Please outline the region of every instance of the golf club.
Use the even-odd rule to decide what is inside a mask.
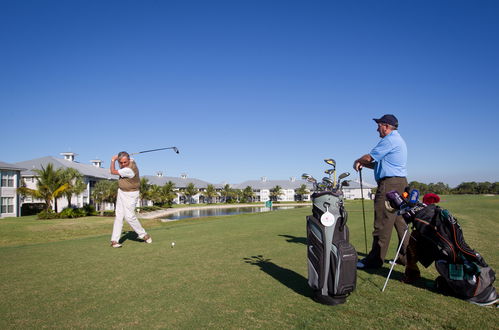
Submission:
[[[336,161],[334,159],[330,158],[328,159],[324,159],[324,160],[328,165],[333,166],[333,176],[334,186],[336,186]]]
[[[341,192],[341,180],[349,176],[350,174],[349,172],[345,172],[341,174],[340,174],[336,183],[335,190],[340,190]]]
[[[364,228],[365,240],[365,244],[366,256],[368,252],[367,247],[367,235],[366,226],[365,213],[364,200],[363,193],[362,174],[362,168],[359,168],[359,182],[360,180],[361,195],[362,209]]]
[[[175,153],[179,154],[179,151],[177,147],[164,147],[166,148],[161,148],[148,150],[136,152],[135,153],[131,153],[130,155],[134,155],[138,154],[151,152],[164,150],[168,149],[172,149]]]
[[[331,178],[331,176],[334,172],[336,170],[332,169],[328,169],[323,172],[329,175],[329,178]]]
[[[314,190],[318,191],[318,187],[317,180],[310,175],[306,173],[303,173],[302,175],[302,179],[306,180],[308,182],[313,183],[314,187]]]
[[[333,185],[333,181],[332,179],[328,177],[325,177],[321,180],[326,183],[327,188],[332,191],[334,187]]]
[[[405,239],[407,233],[409,228],[408,227],[406,228],[403,236],[399,246],[396,253],[395,257],[391,265],[391,267],[386,279],[386,280],[382,289],[382,292],[384,292],[393,269],[395,265],[400,251]]]

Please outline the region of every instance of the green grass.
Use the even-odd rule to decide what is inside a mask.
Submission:
[[[187,220],[165,223],[154,220],[142,221],[155,240],[151,245],[128,240],[121,249],[111,249],[108,245],[113,219],[96,217],[65,220],[36,220],[32,217],[0,219],[0,298],[0,328],[160,328],[262,328],[266,329],[285,328],[425,328],[497,328],[497,309],[480,307],[433,292],[430,286],[437,275],[432,265],[421,273],[424,279],[417,287],[396,281],[402,277],[403,267],[397,265],[385,293],[380,292],[389,269],[387,263],[382,270],[372,273],[359,270],[356,290],[345,304],[333,307],[317,304],[311,298],[307,283],[305,217],[310,212],[309,207],[265,213]],[[473,196],[444,196],[441,204],[457,217],[462,225],[467,242],[479,251],[494,269],[499,269],[497,242],[499,231],[499,197]],[[364,248],[361,201],[349,201],[347,205],[352,244],[363,254]],[[365,202],[369,238],[372,226],[372,202]],[[396,248],[394,239],[388,256],[393,257]],[[177,245],[171,249],[171,241]]]

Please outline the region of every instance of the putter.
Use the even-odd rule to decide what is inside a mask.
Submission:
[[[362,168],[359,168],[359,177],[361,192],[362,211],[363,217],[364,230],[365,238],[365,244],[366,256],[368,252],[367,249],[367,235],[366,226],[365,213],[364,200],[363,193],[362,174]]]
[[[386,280],[382,289],[382,292],[384,292],[393,269],[395,265],[400,251],[405,239],[407,233],[409,228],[407,226],[401,241],[396,253],[394,260],[392,263],[390,270],[387,276]]]
[[[177,147],[164,147],[166,148],[161,148],[148,150],[136,152],[135,153],[131,153],[130,155],[134,155],[144,153],[159,151],[168,149],[172,149],[175,153],[179,154],[179,151]]]

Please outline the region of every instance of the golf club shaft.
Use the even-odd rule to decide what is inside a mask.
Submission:
[[[395,265],[400,251],[405,239],[406,235],[408,231],[408,226],[405,231],[401,241],[398,248],[394,259],[392,263],[391,267],[384,285],[382,289],[382,292],[384,292],[393,269]]]
[[[136,152],[129,155],[133,155],[138,154],[151,152],[165,150],[169,149],[173,149],[176,153],[178,153],[178,149],[175,147],[164,147],[166,148],[161,148],[148,150]]]
[[[361,192],[361,198],[362,208],[363,220],[365,239],[365,244],[366,256],[368,252],[367,245],[367,238],[366,223],[365,214],[364,201],[363,192],[362,173],[362,168],[360,168],[359,171],[360,184]]]

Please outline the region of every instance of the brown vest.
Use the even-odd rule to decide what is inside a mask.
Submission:
[[[140,189],[140,180],[139,171],[134,161],[130,159],[130,163],[129,168],[131,168],[135,174],[136,175],[132,178],[126,178],[120,177],[118,181],[119,188],[123,191],[128,192],[135,191],[139,191]]]

